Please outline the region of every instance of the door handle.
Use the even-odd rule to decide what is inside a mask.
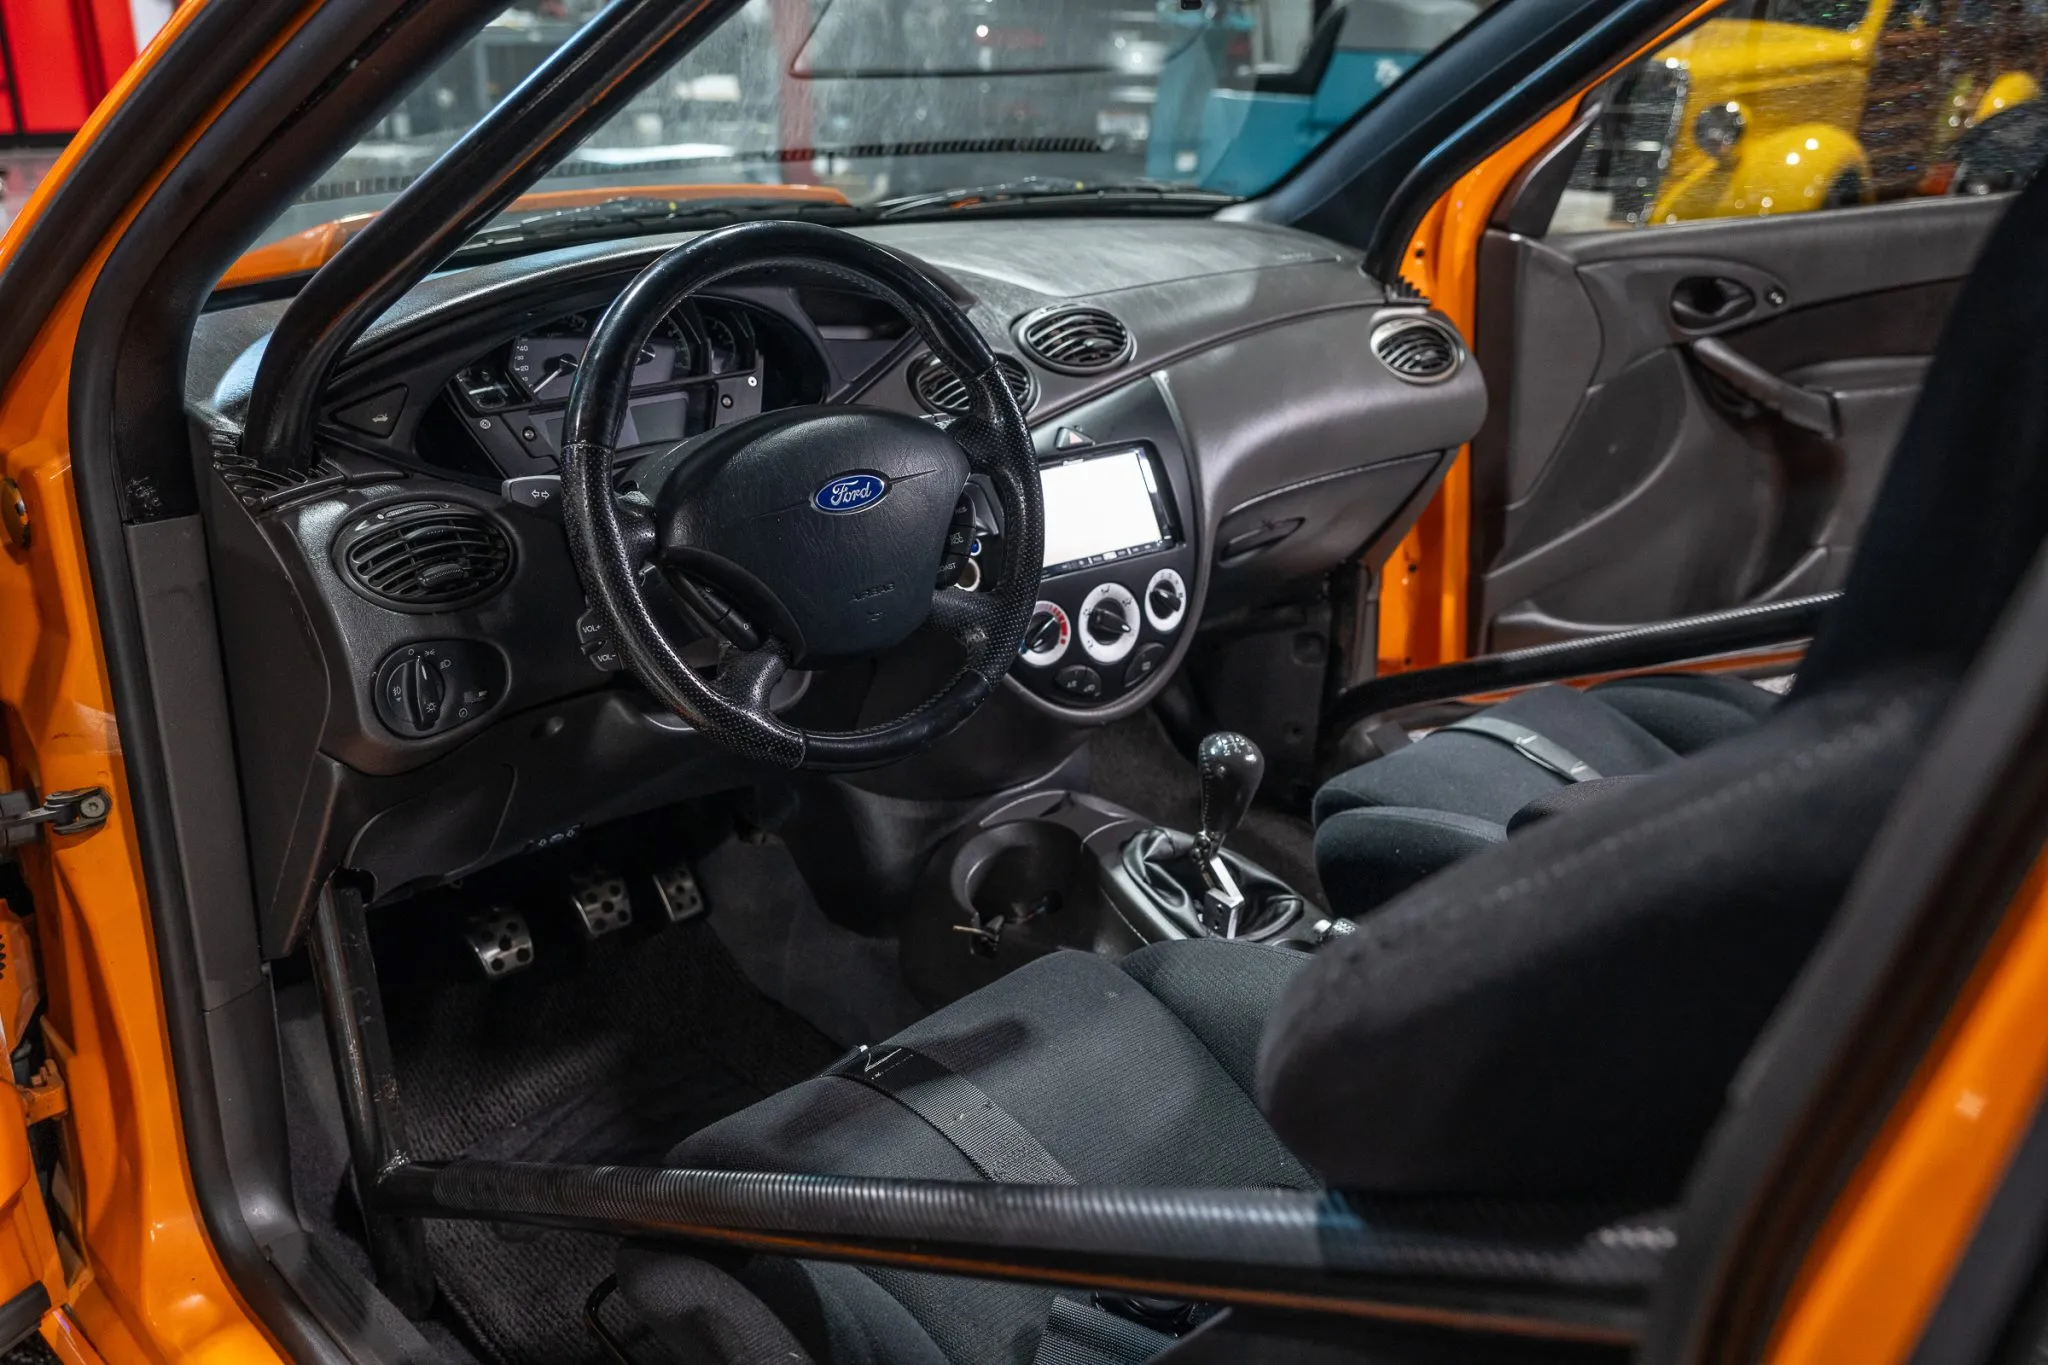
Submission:
[[[1838,437],[1840,429],[1834,399],[1829,394],[1792,383],[1776,375],[1734,350],[1725,342],[1711,337],[1688,342],[1688,350],[1701,366],[1733,390],[1792,425],[1830,440]]]
[[[1669,307],[1672,319],[1683,330],[1699,332],[1718,328],[1747,315],[1754,309],[1756,301],[1754,291],[1742,282],[1726,277],[1693,276],[1683,279],[1674,287]]]

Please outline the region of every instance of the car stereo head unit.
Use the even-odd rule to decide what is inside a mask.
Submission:
[[[1178,526],[1157,457],[1148,447],[1136,445],[1091,452],[1039,466],[1045,515],[1044,572],[1045,577],[1140,556],[1178,544]]]

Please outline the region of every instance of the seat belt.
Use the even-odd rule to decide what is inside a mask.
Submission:
[[[1602,775],[1570,751],[1523,724],[1488,715],[1477,715],[1439,727],[1436,732],[1459,731],[1480,735],[1507,745],[1527,760],[1573,784],[1599,779]]]
[[[937,1061],[909,1047],[886,1045],[874,1048],[859,1046],[824,1073],[860,1083],[898,1102],[925,1121],[958,1150],[984,1178],[997,1183],[1076,1184],[1073,1178],[1027,1130],[973,1083]]]

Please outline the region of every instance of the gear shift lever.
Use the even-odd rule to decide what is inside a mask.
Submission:
[[[1228,731],[1208,735],[1198,748],[1197,763],[1200,786],[1199,831],[1195,840],[1194,862],[1206,888],[1204,910],[1212,929],[1227,938],[1235,938],[1245,899],[1222,856],[1225,841],[1246,816],[1263,775],[1264,759],[1256,744],[1243,735]]]

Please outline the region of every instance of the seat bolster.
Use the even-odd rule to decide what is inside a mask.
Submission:
[[[1312,817],[1318,825],[1341,811],[1376,806],[1412,807],[1464,815],[1503,824],[1519,809],[1565,782],[1495,738],[1447,729],[1332,778],[1316,795]],[[1527,726],[1606,776],[1648,772],[1675,758],[1673,750],[1621,712],[1590,695],[1565,687],[1542,687],[1510,698],[1484,714]]]
[[[1248,1096],[1254,1092],[1259,1044],[1266,1020],[1294,977],[1309,960],[1300,951],[1241,941],[1207,939],[1153,944],[1125,957],[1119,966],[1164,1005],[1204,1044],[1229,1076]]]
[[[1413,807],[1369,807],[1338,812],[1316,829],[1314,849],[1319,872],[1334,913],[1356,919],[1448,865],[1506,840],[1506,825],[1475,817]]]
[[[1779,696],[1746,680],[1712,675],[1676,674],[1629,678],[1597,686],[1588,694],[1624,715],[1682,756],[1755,729],[1780,701]]]

